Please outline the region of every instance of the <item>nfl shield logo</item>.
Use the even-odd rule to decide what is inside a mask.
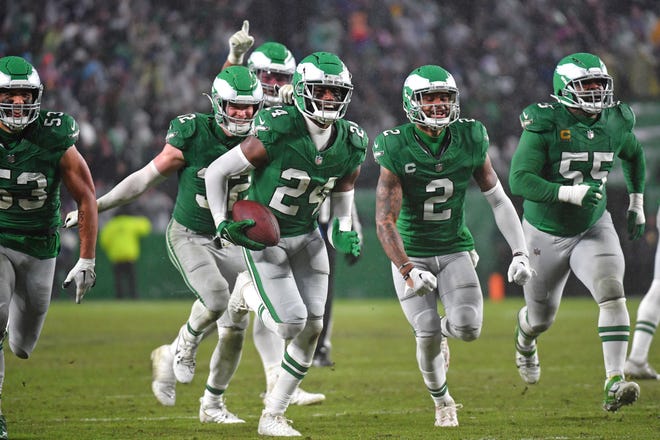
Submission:
[[[441,163],[437,163],[435,166],[435,171],[437,172],[441,172],[443,169],[443,164]]]
[[[587,133],[588,140],[589,139],[593,139],[594,137],[594,132],[592,130],[588,130]]]
[[[323,159],[321,155],[317,155],[315,158],[315,163],[316,165],[320,165],[322,163]]]

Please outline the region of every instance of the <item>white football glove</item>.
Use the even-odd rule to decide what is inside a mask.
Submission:
[[[78,210],[75,210],[68,213],[65,218],[63,226],[65,228],[70,228],[74,227],[78,225]]]
[[[405,296],[411,296],[415,294],[419,296],[423,296],[434,291],[437,286],[437,279],[434,274],[428,271],[424,271],[414,267],[408,274],[409,277],[405,280],[407,284],[404,292]]]
[[[646,220],[645,221],[644,206],[644,195],[641,193],[631,193],[629,196],[630,201],[627,213],[627,227],[629,239],[635,240],[641,237],[644,233]]]
[[[558,194],[558,200],[564,202],[570,203],[579,206],[596,206],[602,198],[603,185],[597,187],[584,184],[578,184],[576,185],[564,185],[559,187]]]
[[[475,249],[469,251],[469,255],[472,262],[474,268],[476,268],[479,260],[480,258],[478,254]]]
[[[230,49],[228,57],[228,61],[232,64],[239,65],[243,63],[244,54],[251,48],[254,43],[254,37],[249,35],[249,21],[245,19],[241,30],[233,34],[229,39],[229,45]]]
[[[527,283],[532,276],[532,271],[529,264],[529,260],[527,254],[523,254],[514,256],[508,270],[508,282],[514,282],[517,284],[522,286]]]
[[[284,105],[293,105],[293,86],[290,84],[286,84],[280,87],[279,87],[277,91],[279,98]]]
[[[87,292],[95,285],[96,275],[94,270],[95,266],[95,258],[90,259],[80,258],[74,267],[68,274],[63,283],[63,287],[66,288],[74,281],[76,286],[76,303],[79,304]]]

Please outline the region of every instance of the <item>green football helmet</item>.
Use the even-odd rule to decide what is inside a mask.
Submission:
[[[293,77],[293,94],[294,104],[301,113],[323,125],[330,124],[339,119],[343,118],[351,100],[353,89],[350,73],[342,61],[334,54],[327,52],[315,52],[303,59],[297,67]],[[318,97],[318,88],[331,89],[333,96],[333,100],[325,100]]]
[[[403,88],[403,108],[409,120],[414,123],[434,129],[446,127],[458,119],[460,114],[459,93],[456,83],[452,75],[440,66],[432,65],[426,65],[413,70],[405,80]],[[422,96],[431,93],[441,93],[449,95],[449,102],[440,104],[423,104]],[[424,113],[424,108],[431,114]]]
[[[211,101],[213,108],[216,122],[232,134],[240,136],[246,136],[249,132],[256,113],[263,107],[263,91],[260,83],[255,74],[246,67],[237,65],[228,67],[218,74],[215,79],[212,86],[211,96],[207,95]],[[229,116],[226,110],[228,103],[237,104],[248,104],[254,106],[253,117],[244,119]]]
[[[567,107],[578,108],[588,113],[595,114],[600,113],[603,109],[615,106],[613,91],[613,79],[608,73],[605,64],[598,56],[587,53],[575,53],[564,58],[559,62],[554,72],[553,83],[554,98],[559,102]],[[585,83],[595,82],[600,84],[599,88],[590,89],[585,87]]]
[[[0,57],[0,91],[5,92],[12,90],[26,90],[30,92],[32,96],[32,103],[14,104],[10,102],[0,102],[0,120],[6,127],[15,132],[21,131],[28,125],[38,118],[39,114],[43,87],[38,74],[35,68],[23,58],[15,56]]]
[[[253,51],[247,61],[248,68],[255,73],[257,77],[261,82],[264,93],[265,106],[269,106],[280,105],[282,102],[278,94],[276,87],[291,83],[292,78],[296,68],[295,58],[287,47],[277,42],[266,42]]]

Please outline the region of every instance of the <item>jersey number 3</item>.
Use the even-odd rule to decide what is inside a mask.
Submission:
[[[37,172],[21,172],[16,179],[17,185],[26,185],[32,182],[36,182],[36,187],[30,191],[31,199],[21,198],[18,199],[18,205],[24,210],[30,210],[37,209],[43,206],[46,200],[47,196],[46,188],[47,184],[47,180],[44,174]],[[14,198],[12,194],[5,189],[0,189],[0,209],[8,209],[14,204]],[[0,169],[0,179],[11,179],[11,170],[4,169]]]

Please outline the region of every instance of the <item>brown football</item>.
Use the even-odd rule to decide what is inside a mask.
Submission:
[[[251,219],[255,220],[255,225],[244,230],[247,237],[253,240],[269,246],[274,246],[279,242],[280,236],[279,224],[273,213],[265,206],[255,201],[249,200],[239,200],[232,206],[232,217],[234,221],[239,221],[247,219]]]

